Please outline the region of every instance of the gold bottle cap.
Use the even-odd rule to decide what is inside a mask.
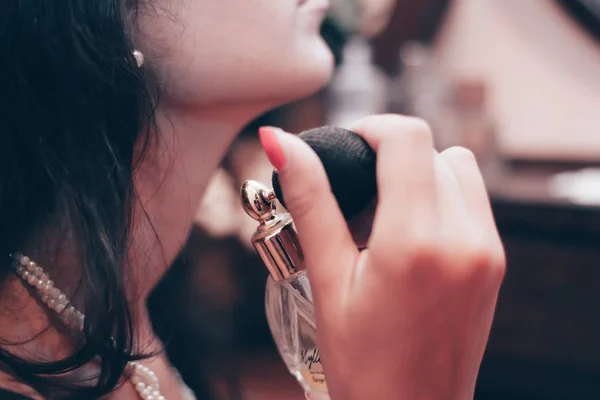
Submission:
[[[276,197],[273,191],[257,181],[249,180],[244,183],[241,188],[241,198],[242,206],[248,215],[259,222],[258,228],[252,236],[252,243],[268,269],[273,279],[277,281],[289,278],[293,275],[304,270],[304,258],[290,213],[276,214]]]

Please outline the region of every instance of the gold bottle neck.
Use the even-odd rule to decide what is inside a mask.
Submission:
[[[289,278],[305,269],[303,254],[291,216],[287,213],[276,214],[276,200],[273,192],[257,181],[248,181],[243,184],[241,191],[241,199],[243,208],[251,217],[260,223],[252,237],[252,243],[268,269],[273,279],[277,281]]]

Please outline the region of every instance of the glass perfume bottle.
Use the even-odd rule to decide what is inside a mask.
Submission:
[[[247,181],[242,185],[241,198],[243,207],[247,214],[260,223],[252,238],[252,243],[264,262],[270,273],[266,286],[266,313],[269,326],[279,352],[290,373],[294,375],[305,391],[308,400],[329,400],[326,380],[324,375],[319,352],[316,343],[316,326],[311,288],[305,271],[303,255],[291,217],[288,213],[276,213],[276,198],[273,191],[257,181]]]

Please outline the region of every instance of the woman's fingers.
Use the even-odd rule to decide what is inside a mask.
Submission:
[[[437,191],[439,216],[439,231],[443,236],[447,242],[447,246],[456,249],[465,245],[471,245],[476,233],[462,195],[460,186],[456,178],[452,169],[443,157],[434,150],[434,167]]]
[[[359,254],[345,221],[330,188],[326,174],[316,154],[300,139],[277,131],[263,130],[261,140],[272,162],[280,172],[280,180],[288,208],[294,217],[304,250],[315,297],[319,348],[323,355],[330,393],[343,399],[358,398],[395,399],[402,395],[427,398],[466,398],[472,395],[477,371],[484,351],[502,275],[503,262],[493,254],[502,252],[482,180],[474,161],[469,161],[463,151],[452,150],[439,155],[434,151],[429,126],[418,119],[388,115],[364,118],[350,128],[363,137],[377,153],[377,175],[378,189],[374,223],[367,250]],[[500,268],[489,268],[497,262]]]
[[[442,152],[440,156],[449,166],[452,170],[460,188],[463,200],[470,215],[470,219],[474,222],[479,233],[490,246],[495,258],[495,264],[501,265],[505,265],[505,259],[503,247],[495,222],[489,199],[483,178],[479,169],[475,158],[472,152],[465,148],[459,147],[452,147]]]
[[[269,128],[260,129],[260,140],[272,164],[278,169],[280,182],[286,206],[293,218],[309,269],[311,284],[315,292],[322,293],[328,292],[334,283],[339,282],[341,274],[340,265],[353,265],[359,254],[351,236],[344,218],[333,195],[324,167],[315,152],[302,140],[277,128]]]
[[[419,119],[392,115],[383,115],[365,118],[352,125],[350,129],[362,136],[377,153],[378,207],[368,248],[375,250],[379,247],[389,249],[394,248],[398,250],[396,255],[403,255],[406,246],[412,247],[414,242],[426,243],[434,240],[438,218],[436,186],[435,180],[432,137],[428,125]],[[392,253],[386,250],[385,254]]]

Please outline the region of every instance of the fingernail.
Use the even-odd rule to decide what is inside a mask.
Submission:
[[[280,141],[280,137],[284,132],[280,128],[270,127],[259,127],[259,136],[261,144],[269,160],[274,167],[280,171],[285,167],[287,160]]]

